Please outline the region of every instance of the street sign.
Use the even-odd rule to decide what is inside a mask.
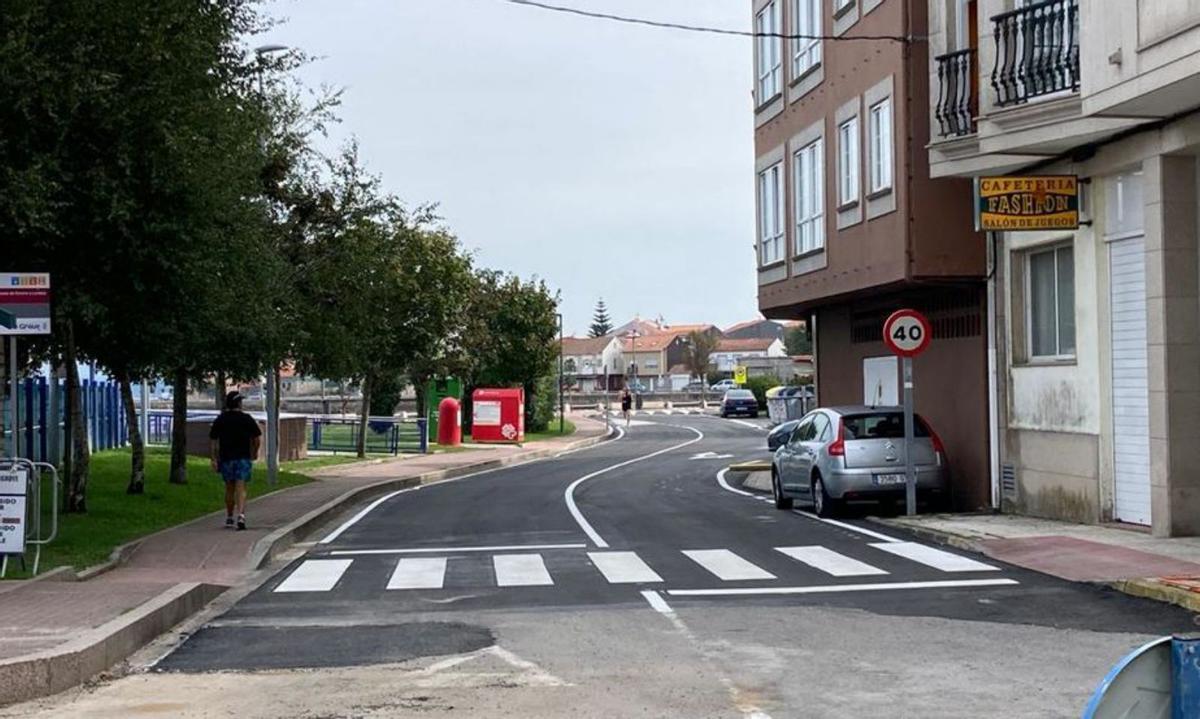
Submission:
[[[902,357],[903,377],[903,401],[906,503],[906,514],[911,516],[916,514],[916,474],[912,459],[912,448],[915,432],[912,358],[927,349],[931,340],[932,331],[929,323],[923,314],[911,309],[901,309],[891,314],[883,324],[883,341],[893,353]]]
[[[911,358],[921,353],[928,347],[932,333],[928,320],[919,312],[909,309],[903,309],[895,312],[887,318],[883,326],[883,341],[893,353],[902,357]]]
[[[0,335],[42,335],[50,333],[51,314],[50,309],[50,275],[45,273],[0,273]]]
[[[747,380],[747,367],[740,365],[734,366],[734,382],[738,385],[744,385]]]
[[[1041,175],[1037,176],[1003,176],[978,178],[975,186],[977,230],[999,231],[1075,230],[1079,225],[1078,177],[1071,175]]]

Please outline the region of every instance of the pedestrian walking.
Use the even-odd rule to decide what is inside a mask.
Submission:
[[[220,474],[225,483],[226,528],[233,528],[235,524],[234,514],[236,509],[236,530],[246,530],[245,509],[247,483],[251,477],[253,459],[258,456],[262,432],[255,420],[241,409],[243,397],[238,391],[229,391],[225,398],[225,408],[212,424],[210,432],[211,467]]]
[[[629,426],[631,417],[631,412],[633,401],[632,395],[628,387],[622,389],[621,398],[621,405],[622,411],[627,427]]]

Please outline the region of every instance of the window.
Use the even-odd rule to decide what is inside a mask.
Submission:
[[[813,438],[818,441],[823,441],[827,440],[830,433],[830,423],[827,417],[823,414],[816,414],[813,420],[813,428],[812,430]]]
[[[870,189],[872,193],[883,191],[892,188],[892,174],[893,152],[891,103],[889,98],[871,106],[869,113],[870,161]]]
[[[795,193],[796,239],[795,254],[801,254],[819,249],[824,246],[823,201],[823,189],[824,177],[822,153],[822,143],[819,139],[794,153],[793,160]]]
[[[778,2],[772,1],[756,15],[755,29],[758,34],[756,55],[758,86],[757,102],[762,105],[780,92],[780,79],[782,56],[780,32],[780,13]]]
[[[1032,252],[1027,255],[1027,306],[1029,349],[1030,356],[1036,358],[1065,358],[1075,356],[1075,308],[1073,250],[1071,245],[1064,245],[1047,250]]]
[[[783,259],[782,163],[778,163],[759,174],[760,265],[767,265]]]
[[[852,117],[840,125],[838,129],[838,150],[839,204],[843,205],[856,201],[859,195],[859,142],[858,117]]]
[[[797,78],[821,62],[821,41],[817,38],[821,33],[821,26],[820,22],[821,6],[820,0],[793,0],[792,10],[794,29],[794,34],[798,36],[813,36],[809,39],[797,37],[794,41],[794,48],[792,62],[792,76]]]
[[[855,0],[834,0],[834,6],[835,12],[839,12],[844,9],[852,5]]]

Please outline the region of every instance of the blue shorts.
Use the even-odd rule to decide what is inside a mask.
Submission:
[[[251,477],[252,465],[252,460],[248,459],[235,459],[223,461],[219,464],[219,472],[225,482],[244,481],[249,481]]]

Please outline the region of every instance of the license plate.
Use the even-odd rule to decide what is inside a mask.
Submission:
[[[906,483],[906,476],[903,474],[878,474],[874,476],[874,481],[877,486],[883,486],[902,485]]]

